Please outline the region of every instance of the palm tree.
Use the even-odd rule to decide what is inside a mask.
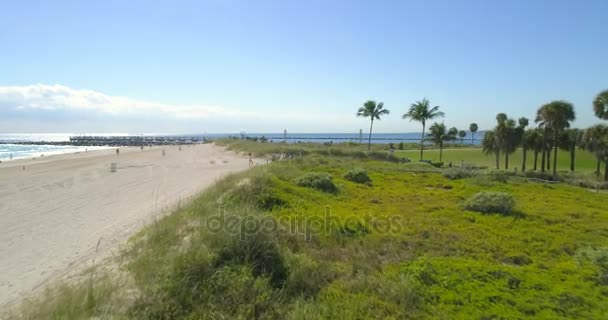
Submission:
[[[485,154],[489,154],[494,153],[496,161],[496,169],[500,169],[500,144],[498,140],[497,135],[494,130],[489,130],[485,132],[482,142],[482,149]]]
[[[466,131],[462,130],[461,129],[458,133],[458,136],[461,140],[461,144],[464,144],[464,139],[466,136]]]
[[[479,129],[477,124],[475,123],[471,123],[469,127],[469,131],[470,131],[472,135],[471,138],[471,143],[474,144],[474,138],[475,134],[478,130]]]
[[[529,130],[527,137],[527,143],[530,149],[534,151],[533,170],[536,171],[538,162],[538,154],[544,149],[543,144],[543,131],[539,128]]]
[[[495,138],[501,151],[504,152],[505,158],[505,169],[509,169],[509,155],[515,151],[521,140],[521,136],[523,135],[523,129],[527,124],[527,118],[520,118],[520,127],[516,126],[515,120],[508,118],[506,114],[502,113],[499,113],[496,118],[497,122],[497,126],[494,130],[495,134]],[[523,123],[524,119],[526,123]]]
[[[516,147],[522,146],[523,148],[524,141],[524,137],[526,130],[526,128],[529,124],[529,119],[524,117],[522,117],[518,119],[518,124],[517,128],[513,131],[512,136],[512,142],[511,140],[513,152],[518,148]],[[525,167],[526,155],[524,151],[523,158],[522,172],[525,171]]]
[[[560,136],[559,144],[559,148],[570,152],[570,171],[573,172],[575,171],[575,165],[576,147],[581,143],[582,137],[583,132],[578,129],[566,129]]]
[[[600,174],[600,165],[603,160],[605,164],[604,180],[608,182],[608,125],[599,124],[594,126],[593,126],[584,131],[581,142],[581,147],[595,154],[597,159],[597,164],[596,175],[599,176]]]
[[[376,103],[376,101],[371,101],[371,100],[364,103],[362,107],[359,108],[357,112],[357,116],[362,117],[369,117],[371,121],[370,120],[370,125],[368,145],[368,150],[372,149],[371,148],[371,141],[373,125],[374,120],[381,120],[380,116],[389,114],[389,110],[385,109],[383,102]]]
[[[522,147],[522,172],[525,172],[526,170],[527,155],[527,151],[531,149],[533,150],[534,148],[536,130],[532,129],[530,129],[525,131],[522,137],[521,145]],[[534,161],[536,166],[537,153],[536,152]]]
[[[506,140],[506,136],[508,123],[508,118],[506,114],[504,113],[499,113],[496,117],[497,125],[494,130],[494,138],[501,152],[504,148],[504,144]]]
[[[439,106],[430,107],[430,102],[426,98],[419,101],[417,101],[411,105],[407,113],[403,114],[402,118],[404,119],[408,118],[412,121],[417,121],[422,123],[422,133],[420,143],[420,160],[423,160],[423,154],[425,134],[426,121],[431,120],[438,117],[443,117],[445,114],[439,110]]]
[[[576,119],[573,105],[571,103],[564,101],[554,101],[540,107],[537,113],[536,121],[551,129],[553,134],[553,176],[556,176],[557,166],[557,156],[559,140],[559,136],[564,129],[569,128],[571,120],[572,121]]]
[[[439,161],[442,162],[442,154],[443,146],[444,142],[456,139],[456,136],[458,132],[457,128],[452,128],[448,131],[444,123],[438,124],[440,123],[435,123],[429,128],[428,140],[432,141],[435,145],[439,145],[440,153]]]
[[[597,95],[593,102],[593,107],[595,115],[599,118],[604,120],[608,120],[608,90],[605,90]]]

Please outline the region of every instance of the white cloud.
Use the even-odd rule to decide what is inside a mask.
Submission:
[[[242,112],[228,110],[215,106],[189,105],[176,105],[150,102],[117,96],[112,96],[90,90],[79,90],[56,84],[55,85],[38,84],[26,86],[10,86],[0,87],[0,105],[14,108],[18,110],[31,110],[64,111],[77,110],[92,111],[112,115],[135,115],[144,113],[148,115],[153,114],[178,118],[196,119],[205,118],[216,115],[225,116],[233,116],[241,114]]]
[[[151,132],[198,132],[202,131],[213,132],[281,132],[286,127],[292,132],[349,132],[362,125],[366,126],[366,120],[357,118],[352,114],[335,113],[330,110],[321,113],[304,109],[290,110],[288,106],[280,109],[270,109],[264,106],[250,106],[246,109],[230,108],[217,106],[168,104],[110,95],[91,90],[75,89],[61,85],[36,84],[24,86],[0,86],[0,131],[9,132],[53,132],[86,131]]]

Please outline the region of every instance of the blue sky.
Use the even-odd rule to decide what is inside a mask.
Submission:
[[[502,111],[513,117],[532,117],[540,104],[560,98],[574,102],[578,117],[575,126],[585,127],[599,121],[592,116],[591,101],[598,92],[608,88],[607,1],[531,1],[344,1],[340,0],[282,1],[213,0],[201,1],[3,1],[0,12],[0,132],[280,132],[284,127],[293,132],[354,132],[367,127],[367,120],[354,117],[355,111],[366,99],[382,100],[393,113],[376,125],[376,132],[417,132],[420,125],[400,119],[411,102],[426,97],[446,112],[445,124],[465,129],[472,120],[484,129],[493,126],[495,114]]]

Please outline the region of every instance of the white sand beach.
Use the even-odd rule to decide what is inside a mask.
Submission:
[[[35,159],[0,163],[0,306],[14,303],[50,281],[61,277],[78,268],[89,266],[93,259],[106,256],[115,251],[135,232],[147,223],[204,189],[223,176],[248,168],[248,159],[210,144],[183,146],[180,151],[177,146],[145,148],[121,148],[118,156],[113,149],[85,153],[58,155]],[[112,162],[117,163],[117,172],[111,172],[110,167]]]

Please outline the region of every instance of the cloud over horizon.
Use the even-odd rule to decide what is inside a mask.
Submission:
[[[303,132],[310,126],[325,126],[326,130],[331,130],[341,117],[340,115],[325,114],[322,116],[308,112],[292,112],[285,110],[271,112],[263,108],[249,109],[255,112],[238,109],[231,109],[218,106],[169,104],[153,102],[121,96],[113,96],[92,90],[76,89],[58,84],[36,84],[21,86],[0,86],[0,132],[110,132],[114,131],[125,132],[238,132],[243,130],[253,132],[280,132],[289,124],[295,122],[298,126],[293,125],[291,129]]]
[[[215,115],[232,116],[240,114],[240,112],[226,110],[216,106],[175,105],[150,102],[117,96],[112,96],[91,90],[74,89],[58,84],[50,85],[42,84],[23,86],[10,86],[0,87],[0,108],[13,108],[17,111],[39,110],[44,111],[92,111],[100,114],[128,116],[146,114],[155,114],[178,118],[207,118]]]

